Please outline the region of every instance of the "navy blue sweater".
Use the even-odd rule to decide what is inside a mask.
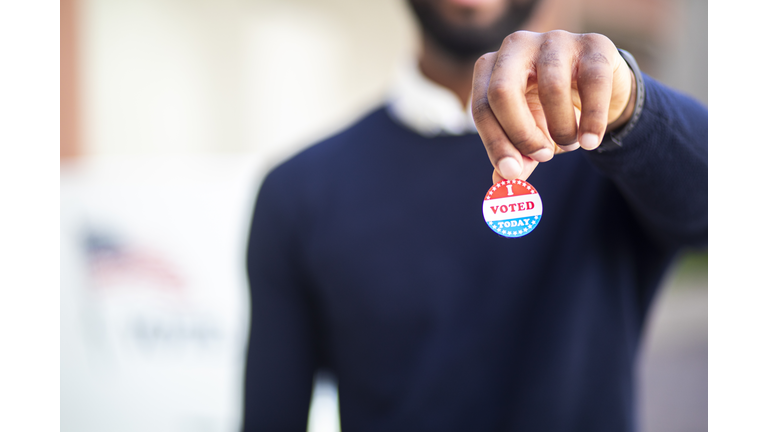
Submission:
[[[492,168],[478,135],[425,138],[395,123],[382,108],[374,111],[347,130],[309,148],[274,169],[264,180],[254,211],[247,260],[252,302],[252,321],[245,379],[244,430],[305,431],[314,373],[323,368],[332,372],[338,383],[342,431],[445,431],[618,432],[635,430],[634,365],[646,313],[663,274],[679,249],[707,244],[707,110],[702,105],[663,86],[646,76],[646,105],[640,120],[621,148],[600,154],[578,150],[539,165],[528,180],[540,193],[544,211],[537,229],[522,238],[508,239],[495,234],[482,219],[482,201],[491,183]]]

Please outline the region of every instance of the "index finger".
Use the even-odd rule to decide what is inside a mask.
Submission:
[[[496,173],[507,179],[514,179],[519,178],[524,180],[533,170],[538,162],[521,154],[513,144],[497,120],[488,100],[488,88],[494,66],[499,53],[489,53],[480,57],[475,64],[471,103],[473,119]]]
[[[548,161],[554,155],[555,145],[547,134],[547,122],[538,95],[539,87],[536,83],[536,68],[533,61],[537,56],[537,51],[540,44],[540,35],[530,32],[520,31],[507,36],[502,44],[491,75],[488,90],[489,103],[500,124],[513,144],[521,154],[526,155],[540,162]]]

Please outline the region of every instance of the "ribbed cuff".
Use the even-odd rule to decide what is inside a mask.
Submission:
[[[645,100],[645,87],[643,77],[640,69],[634,57],[628,52],[622,49],[618,49],[619,53],[629,66],[635,76],[637,93],[633,115],[625,126],[618,130],[605,134],[600,146],[595,150],[599,153],[616,149],[621,147],[623,139],[633,130],[639,119],[642,112]]]

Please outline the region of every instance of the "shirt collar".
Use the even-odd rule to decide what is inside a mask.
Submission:
[[[394,82],[389,94],[387,109],[392,118],[412,130],[424,136],[429,137],[441,135],[460,135],[478,133],[467,105],[463,106],[454,93],[428,79],[422,74],[415,61],[410,61],[402,66],[397,72]]]

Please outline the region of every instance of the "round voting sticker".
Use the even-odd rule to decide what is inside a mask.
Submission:
[[[534,187],[525,181],[517,179],[515,180],[503,180],[495,184],[487,193],[483,202],[483,216],[489,227],[498,234],[507,237],[521,237],[533,231],[540,221],[542,213],[542,204],[540,196]]]

